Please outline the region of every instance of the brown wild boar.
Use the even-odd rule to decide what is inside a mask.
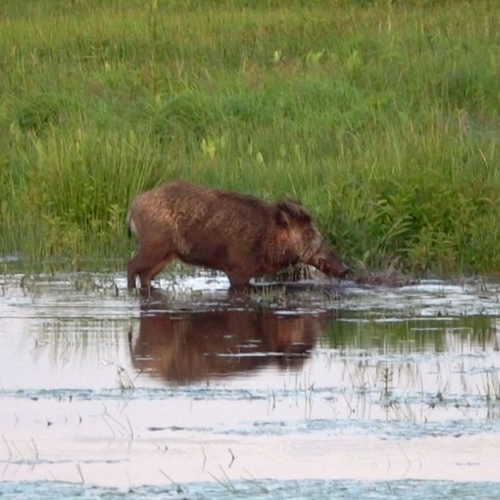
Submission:
[[[330,277],[344,278],[348,272],[348,268],[337,255],[328,248],[311,218],[298,203],[287,201],[268,203],[255,197],[195,185],[182,181],[164,184],[137,196],[131,204],[128,216],[129,230],[139,238],[140,251],[129,261],[127,270],[128,288],[135,288],[137,275],[143,287],[148,287],[153,277],[175,258],[187,263],[222,271],[228,276],[232,288],[246,286],[252,278],[275,272],[282,268],[301,262],[315,267]]]

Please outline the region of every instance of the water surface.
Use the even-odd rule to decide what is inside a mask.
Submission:
[[[325,282],[260,287],[249,295],[230,296],[226,279],[205,275],[158,282],[162,289],[147,296],[127,292],[123,276],[73,274],[47,277],[13,275],[2,278],[0,306],[0,492],[11,496],[36,491],[40,498],[77,495],[90,498],[125,494],[132,499],[159,493],[166,498],[240,498],[309,498],[309,493],[377,498],[428,498],[463,497],[492,498],[500,494],[500,426],[499,285],[482,281],[454,282],[429,281],[397,289]]]

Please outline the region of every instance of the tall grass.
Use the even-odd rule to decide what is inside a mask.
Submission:
[[[181,178],[249,193],[272,199],[287,195],[300,199],[320,223],[325,235],[351,262],[362,261],[368,266],[383,266],[398,256],[406,268],[420,274],[495,273],[500,267],[500,156],[498,144],[500,136],[500,5],[493,1],[331,1],[157,0],[32,0],[28,2],[6,0],[0,7],[0,250],[0,255],[18,254],[27,262],[69,262],[73,267],[98,266],[105,259],[114,259],[112,266],[121,267],[135,245],[127,239],[124,219],[130,199],[139,192],[168,179]]]

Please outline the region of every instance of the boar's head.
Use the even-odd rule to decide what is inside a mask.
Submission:
[[[302,206],[295,202],[287,201],[278,203],[276,221],[278,226],[285,234],[283,238],[284,243],[283,248],[291,264],[302,262],[314,266],[328,276],[340,278],[344,278],[348,275],[349,270],[340,257],[327,247],[321,234],[309,215],[305,212]]]

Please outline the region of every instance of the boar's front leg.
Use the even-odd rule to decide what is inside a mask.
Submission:
[[[247,275],[247,274],[235,271],[226,271],[230,284],[231,289],[238,290],[243,289],[249,287],[249,283],[251,276]]]

